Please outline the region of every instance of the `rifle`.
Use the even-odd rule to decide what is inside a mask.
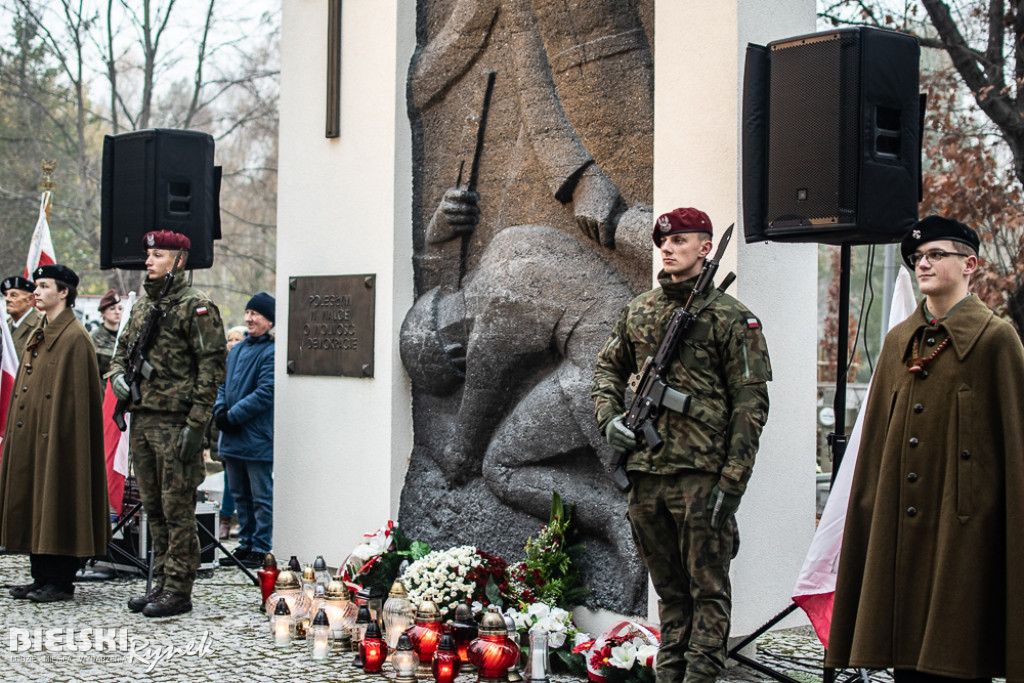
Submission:
[[[638,439],[642,437],[648,448],[653,450],[664,442],[654,425],[663,407],[685,415],[688,411],[691,400],[690,396],[669,387],[665,379],[669,367],[677,355],[677,349],[696,317],[692,310],[693,304],[711,285],[734,228],[734,223],[723,234],[714,258],[706,258],[690,296],[685,305],[674,311],[655,356],[648,356],[640,370],[629,377],[628,386],[635,393],[622,424]],[[629,453],[619,453],[611,468],[610,475],[616,485],[624,492],[632,487],[624,470]],[[722,292],[736,279],[734,273],[729,273],[718,288]]]
[[[486,79],[485,92],[477,131],[475,149],[466,190],[471,193],[476,191],[483,148],[484,138],[496,76],[496,72],[492,70],[485,70]],[[459,285],[460,289],[468,268],[468,254],[470,238],[470,233],[461,234],[460,253]],[[456,186],[460,186],[462,179],[463,162],[460,162],[460,166]]]
[[[153,373],[153,369],[144,356],[155,335],[159,320],[167,314],[160,305],[172,286],[181,262],[182,250],[179,250],[172,268],[166,277],[159,296],[150,307],[140,331],[127,352],[127,366],[124,377],[130,389],[130,400],[118,398],[113,413],[113,420],[120,431],[125,432],[127,425],[123,417],[130,404],[141,402],[141,391],[139,387],[139,378],[150,379]]]

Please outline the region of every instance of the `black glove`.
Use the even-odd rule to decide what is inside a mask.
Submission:
[[[228,416],[228,412],[226,408],[222,408],[214,414],[214,419],[215,425],[222,433],[231,434],[238,433],[241,429],[240,425],[231,422]]]
[[[710,525],[714,530],[719,530],[724,526],[725,522],[735,514],[740,504],[741,496],[736,494],[731,494],[721,491],[717,483],[713,488],[707,504],[706,509],[712,512]]]
[[[201,431],[186,424],[178,438],[176,445],[179,450],[179,458],[184,462],[190,462],[201,449],[203,436]]]

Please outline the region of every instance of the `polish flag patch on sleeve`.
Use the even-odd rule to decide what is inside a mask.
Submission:
[[[755,317],[751,316],[746,318],[746,324],[748,329],[759,329],[761,326],[759,320]]]
[[[208,314],[208,308],[205,306],[200,306],[195,309],[196,316],[203,316]]]

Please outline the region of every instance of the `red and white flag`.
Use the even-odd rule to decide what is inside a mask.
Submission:
[[[0,333],[2,337],[0,344],[2,348],[2,359],[0,359],[0,447],[2,447],[7,415],[15,378],[17,374],[19,361],[17,357],[13,340],[7,322],[6,306],[0,305]]]
[[[109,503],[114,511],[120,515],[122,508],[125,482],[128,470],[129,451],[130,413],[126,413],[124,417],[127,427],[122,433],[112,419],[117,399],[107,379],[103,407],[103,423]],[[135,301],[135,293],[131,292],[122,302],[124,307],[115,348],[122,342],[121,336],[129,319],[131,309]]]
[[[861,440],[865,402],[858,416],[850,436],[845,454],[837,474],[793,592],[792,599],[806,612],[819,639],[827,651],[840,553],[853,477]],[[917,308],[909,271],[900,267],[893,296],[887,330],[903,321]]]
[[[51,239],[48,221],[48,212],[51,196],[50,191],[45,191],[41,194],[39,217],[32,236],[25,268],[24,277],[30,279],[33,272],[41,265],[55,264],[55,252]]]

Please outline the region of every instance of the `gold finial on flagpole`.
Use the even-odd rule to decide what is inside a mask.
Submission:
[[[41,163],[44,179],[39,185],[40,192],[47,192],[51,193],[46,199],[45,211],[47,220],[48,221],[50,217],[50,209],[52,204],[52,192],[56,189],[56,184],[50,179],[57,166],[57,159],[49,161],[42,159]]]
[[[51,177],[57,166],[57,160],[46,161],[44,158],[41,163],[41,166],[43,174],[43,180],[39,185],[39,191],[53,191],[56,187],[56,183],[52,182]]]

